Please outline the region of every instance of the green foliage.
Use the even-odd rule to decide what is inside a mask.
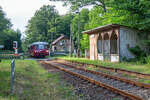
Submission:
[[[3,42],[4,40],[5,50],[13,50],[13,41],[18,41],[18,45],[19,51],[20,53],[22,51],[21,44],[21,34],[20,30],[17,30],[15,31],[11,29],[10,29],[6,32],[8,33],[5,33],[4,38]]]
[[[129,48],[129,51],[135,55],[135,58],[130,61],[138,61],[142,63],[146,63],[145,58],[147,56],[145,51],[143,50],[138,46],[131,48]]]
[[[83,53],[85,49],[89,49],[89,36],[87,34],[83,34],[83,38],[81,40],[81,49]]]
[[[73,16],[74,15],[68,14],[60,16],[59,15],[59,20],[57,25],[57,29],[58,33],[63,34],[69,37],[70,35],[70,26]]]
[[[130,16],[130,12],[121,10],[116,10],[113,8],[109,8],[108,7],[107,12],[104,12],[102,8],[100,7],[96,7],[92,9],[89,14],[89,21],[85,28],[86,29],[91,29],[101,26],[114,23],[117,24],[125,25],[133,27],[132,24],[134,20],[135,22],[136,16]]]
[[[147,56],[145,59],[147,64],[150,66],[150,56]]]
[[[136,58],[145,57],[146,56],[146,52],[145,52],[138,46],[136,46],[132,48],[129,48],[129,51],[133,53],[136,57]]]

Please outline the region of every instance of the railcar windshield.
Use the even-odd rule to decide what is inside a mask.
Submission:
[[[39,49],[45,49],[45,46],[43,45],[39,45]]]
[[[39,44],[38,49],[48,49],[48,45],[40,45]]]

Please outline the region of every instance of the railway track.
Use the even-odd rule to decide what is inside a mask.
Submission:
[[[87,80],[92,83],[108,89],[113,91],[121,95],[129,98],[133,100],[150,100],[150,85],[145,84],[136,82],[130,80],[124,79],[117,77],[109,75],[106,74],[93,71],[87,70],[83,68],[78,68],[72,65],[68,65],[63,63],[54,62],[52,63],[51,64],[51,65],[58,69],[68,73],[75,76],[79,77],[85,80]],[[43,62],[43,63],[48,64],[47,62]]]
[[[54,72],[54,73],[58,73],[60,75],[60,79],[62,86],[70,86],[74,88],[73,95],[76,94],[77,97],[76,100],[131,100],[129,99],[124,97],[111,91],[97,85],[93,84],[90,82],[86,80],[84,80],[79,77],[78,77],[71,75],[70,74],[63,71],[61,71],[52,66],[47,64],[41,63],[41,64],[44,68],[45,69],[49,72],[52,73]],[[55,69],[55,72],[54,71]]]
[[[116,73],[124,74],[133,75],[139,78],[149,79],[148,80],[150,79],[150,74],[146,74],[138,72],[132,71],[127,70],[118,68],[112,68],[98,65],[88,64],[83,63],[74,61],[59,59],[56,60],[61,60],[65,62],[69,62],[73,64],[77,64],[83,66],[92,66],[100,68],[98,69],[107,70],[113,72],[118,72]]]
[[[73,76],[68,73],[67,73],[60,71],[62,72],[61,77],[61,81],[63,82],[64,80],[66,84],[67,82],[67,85],[70,85],[74,87],[74,91],[75,93],[78,97],[78,99],[76,100],[130,100],[127,98],[123,97],[120,95],[113,92],[109,90],[94,84],[93,84],[90,82],[86,80],[84,80],[79,77]]]

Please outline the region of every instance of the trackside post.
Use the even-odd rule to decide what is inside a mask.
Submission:
[[[11,94],[13,94],[14,81],[15,77],[15,61],[14,58],[11,62]]]

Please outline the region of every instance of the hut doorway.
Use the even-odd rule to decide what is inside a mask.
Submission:
[[[97,42],[98,52],[98,54],[102,54],[102,36],[100,35]]]
[[[117,39],[118,41],[117,36],[115,32],[113,32],[110,39],[110,46],[111,46],[110,50],[111,54],[118,54],[118,50],[117,41]]]
[[[108,33],[105,33],[104,35],[104,39],[103,46],[104,44],[103,51],[104,60],[110,60],[110,41]]]
[[[113,31],[110,38],[110,50],[111,58],[111,62],[118,62],[119,60],[119,49],[118,42],[118,38],[117,34]]]

